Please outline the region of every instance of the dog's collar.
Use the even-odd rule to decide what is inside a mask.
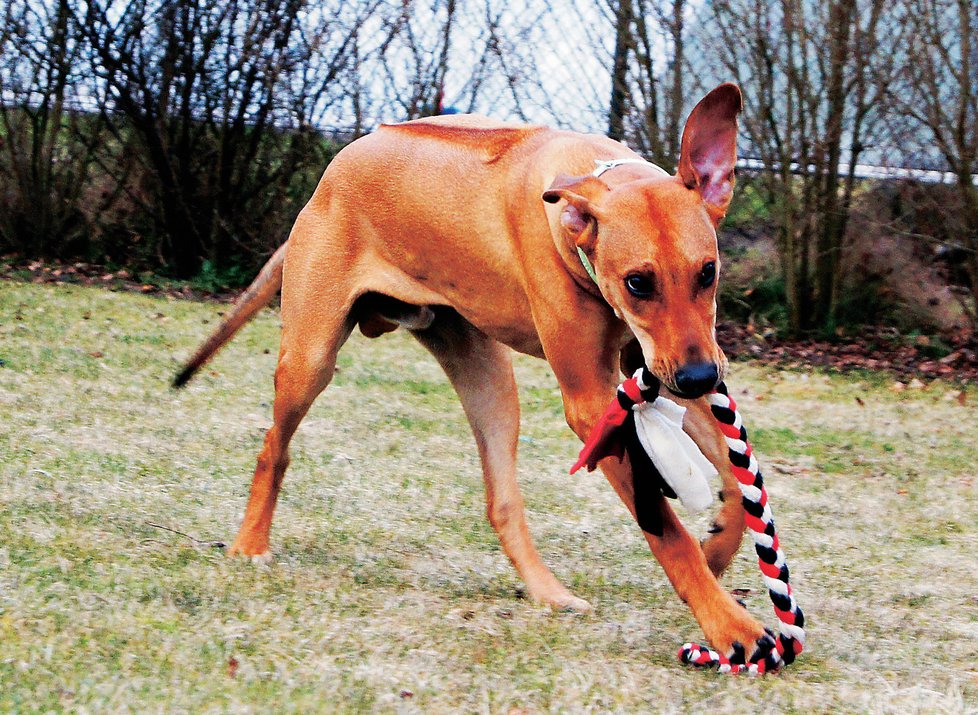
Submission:
[[[638,158],[623,158],[625,159],[605,160],[595,160],[596,167],[592,174],[595,178],[599,177],[608,170],[622,165],[635,164],[646,165],[665,175],[669,175],[662,168],[644,159]]]
[[[596,286],[598,282],[594,268],[583,249],[579,246],[577,246],[577,252],[581,263],[584,269]]]

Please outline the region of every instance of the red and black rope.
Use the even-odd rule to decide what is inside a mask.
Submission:
[[[802,652],[805,638],[803,613],[797,603],[789,582],[789,569],[781,547],[763,479],[735,402],[729,395],[724,383],[720,383],[714,391],[706,396],[714,416],[727,444],[731,468],[741,490],[746,525],[752,535],[760,569],[779,622],[779,635],[775,639],[770,631],[755,644],[755,650],[748,661],[744,648],[737,644],[731,657],[694,643],[686,643],[678,650],[681,662],[702,667],[715,667],[723,673],[763,673],[791,663]],[[633,408],[638,404],[655,399],[658,393],[659,382],[644,366],[619,386],[617,395],[591,433],[571,473],[585,465],[592,472],[599,460],[607,456],[623,456],[626,439],[621,433]]]

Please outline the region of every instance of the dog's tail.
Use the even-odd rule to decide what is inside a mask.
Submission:
[[[256,278],[234,303],[229,314],[217,328],[198,349],[173,380],[173,386],[177,388],[184,386],[203,365],[222,347],[263,307],[271,301],[282,285],[282,270],[288,241],[279,247],[261,270]]]

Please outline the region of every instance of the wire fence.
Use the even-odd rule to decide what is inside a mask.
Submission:
[[[951,0],[512,0],[8,0],[0,37],[0,250],[45,256],[93,255],[188,276],[207,270],[248,270],[277,243],[339,145],[386,123],[446,112],[468,112],[610,135],[670,171],[678,158],[684,119],[698,98],[720,81],[737,81],[746,98],[739,144],[742,170],[756,173],[763,191],[764,217],[777,219],[781,263],[794,315],[814,307],[815,322],[830,322],[836,272],[860,179],[947,183],[957,191],[931,200],[951,208],[948,223],[929,239],[954,242],[968,257],[973,286],[978,278],[978,8]],[[903,233],[920,234],[918,226],[901,226]]]

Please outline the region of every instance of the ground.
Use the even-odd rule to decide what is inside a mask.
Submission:
[[[597,474],[566,475],[579,446],[563,422],[558,392],[544,362],[517,359],[523,409],[520,474],[536,543],[559,577],[596,607],[588,616],[554,613],[527,600],[485,517],[478,460],[457,400],[437,366],[407,335],[352,339],[341,355],[339,374],[300,428],[273,531],[274,564],[262,566],[226,558],[215,542],[230,542],[244,507],[253,462],[269,420],[278,325],[275,313],[265,312],[184,391],[172,391],[168,379],[227,307],[88,287],[0,282],[0,545],[0,711],[443,711],[865,712],[978,712],[978,496],[972,410],[978,391],[938,381],[894,392],[893,378],[868,372],[843,377],[735,363],[729,379],[761,459],[800,604],[808,616],[809,648],[782,674],[751,680],[689,670],[675,660],[680,643],[702,637],[612,491]],[[723,582],[767,622],[775,622],[747,545]],[[702,535],[709,515],[686,520]]]

